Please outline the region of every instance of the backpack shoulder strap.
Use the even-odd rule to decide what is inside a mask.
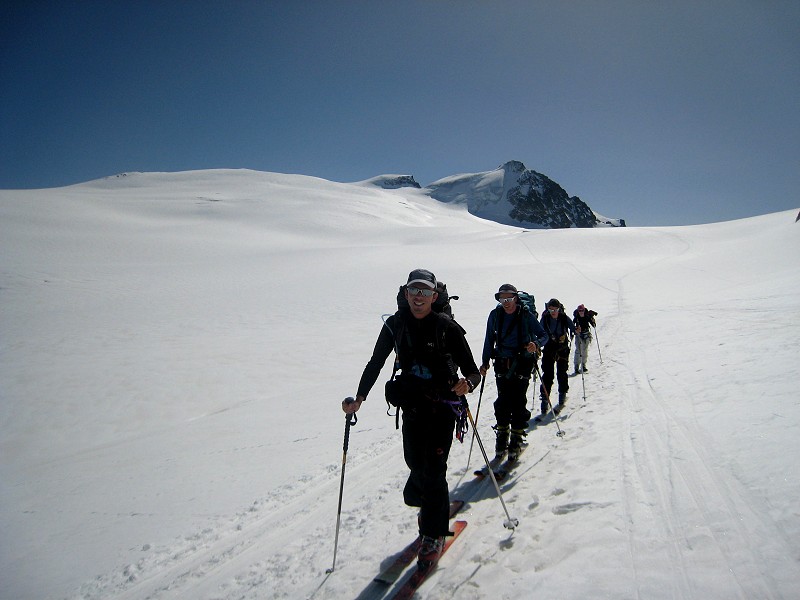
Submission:
[[[446,352],[446,332],[448,328],[448,324],[451,322],[456,323],[447,313],[442,312],[440,313],[436,313],[437,317],[435,334],[436,342],[436,348],[439,353],[442,354]]]

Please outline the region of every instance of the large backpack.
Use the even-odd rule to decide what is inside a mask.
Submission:
[[[570,345],[572,337],[568,326],[566,313],[563,304],[559,302],[559,311],[555,320],[560,324],[563,331],[562,336],[557,341],[560,343]],[[553,319],[545,305],[545,317],[549,320],[553,320]],[[546,333],[553,339],[548,325],[543,324]]]
[[[539,320],[539,315],[535,308],[535,299],[533,295],[527,292],[521,291],[516,293],[521,304],[531,312],[536,320]]]
[[[448,320],[454,322],[465,335],[467,331],[457,323],[454,318],[451,304],[451,300],[458,300],[460,296],[449,296],[445,282],[437,281],[436,291],[438,295],[436,300],[432,305],[433,312],[440,315],[437,323],[436,342],[438,351],[443,352],[445,347],[444,341],[446,326],[443,322]],[[411,310],[405,295],[405,285],[399,287],[397,298],[398,310],[395,314],[395,329],[394,333],[395,350],[398,355],[401,346],[409,342],[406,330],[404,326],[404,318]]]
[[[519,340],[523,339],[523,322],[524,318],[522,314],[526,311],[531,313],[537,321],[539,316],[535,308],[535,300],[534,295],[524,291],[517,291],[517,296],[520,307],[520,314],[516,316],[519,334]],[[497,313],[497,317],[495,321],[495,340],[498,344],[500,340],[499,334],[505,314],[504,310],[499,304],[496,309]]]
[[[437,351],[444,359],[445,353],[445,334],[448,322],[455,323],[465,335],[467,331],[454,320],[450,300],[459,300],[459,296],[449,296],[445,283],[437,281],[437,299],[432,305],[433,312],[437,314],[437,320],[435,338]],[[397,302],[398,309],[394,316],[395,328],[392,332],[394,340],[395,358],[392,374],[387,385],[393,381],[401,367],[400,353],[402,349],[410,348],[411,342],[409,333],[405,325],[405,318],[415,318],[410,315],[410,307],[405,296],[405,285],[399,287]],[[399,428],[399,410],[395,413],[396,421],[396,428]],[[384,315],[384,324],[388,327],[385,317],[389,315]],[[390,404],[389,411],[392,406],[387,396],[387,404]]]

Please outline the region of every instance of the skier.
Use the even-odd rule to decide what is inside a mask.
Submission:
[[[531,413],[526,408],[527,400],[526,395],[531,375],[539,353],[548,341],[548,337],[535,315],[519,301],[517,288],[511,284],[502,284],[494,297],[499,303],[490,313],[488,317],[480,370],[481,375],[485,376],[489,368],[489,360],[493,359],[498,397],[494,404],[496,440],[495,450],[497,457],[507,453],[515,457],[523,446]]]
[[[541,324],[550,339],[545,346],[542,359],[542,382],[540,388],[541,411],[543,415],[549,411],[549,402],[556,369],[559,393],[557,406],[552,408],[557,416],[566,404],[569,387],[567,372],[571,340],[575,333],[574,323],[566,315],[562,304],[557,299],[553,298],[546,304],[546,309],[541,319]]]
[[[481,376],[461,327],[446,314],[433,311],[432,307],[437,298],[436,277],[429,270],[417,269],[409,274],[404,293],[409,305],[387,319],[379,335],[371,357],[362,374],[354,402],[341,404],[346,413],[357,412],[374,385],[389,354],[395,349],[402,373],[386,385],[386,400],[402,410],[403,421],[402,432],[404,457],[410,472],[403,493],[406,505],[420,508],[418,522],[422,542],[418,555],[420,565],[429,564],[438,559],[449,531],[449,493],[446,475],[448,457],[457,420],[465,409],[458,400],[481,383]],[[464,377],[454,374],[456,365]]]
[[[573,313],[576,337],[575,341],[574,362],[574,375],[580,372],[587,373],[588,371],[586,365],[589,351],[592,339],[591,327],[596,327],[595,317],[598,313],[592,310],[587,309],[584,304],[580,304]]]

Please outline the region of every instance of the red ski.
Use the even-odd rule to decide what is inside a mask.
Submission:
[[[390,599],[392,600],[406,600],[411,599],[417,590],[435,570],[442,555],[445,553],[467,525],[467,521],[456,521],[453,525],[453,535],[447,537],[441,554],[437,560],[424,567],[418,567]]]
[[[421,543],[421,538],[418,536],[415,540],[410,543],[397,557],[390,565],[374,578],[374,581],[389,584],[395,583],[409,565],[416,559]],[[450,502],[450,519],[457,514],[464,505],[464,501],[458,500]]]

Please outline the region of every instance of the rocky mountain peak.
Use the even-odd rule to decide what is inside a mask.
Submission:
[[[537,228],[587,228],[603,226],[625,226],[624,220],[601,217],[577,196],[570,197],[562,187],[545,175],[529,169],[520,161],[508,161],[493,171],[452,176],[436,181],[425,188],[431,197],[446,203],[462,203],[467,205],[469,212],[477,216],[509,225]]]

